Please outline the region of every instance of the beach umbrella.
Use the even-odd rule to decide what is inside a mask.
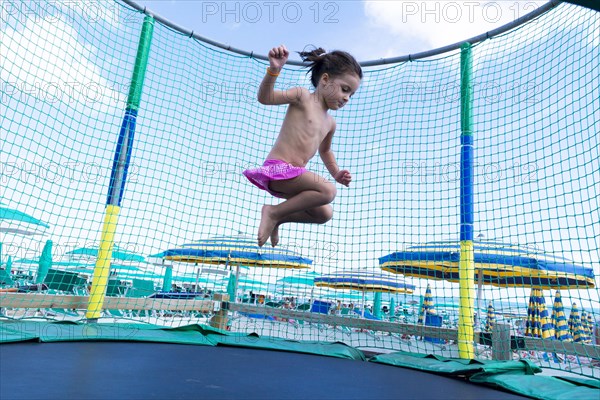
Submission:
[[[276,282],[283,284],[288,284],[294,286],[313,286],[315,277],[321,276],[317,273],[312,271],[309,271],[299,274],[285,276]]]
[[[591,336],[592,338],[592,327],[588,318],[588,314],[584,311],[582,311],[581,316],[581,321],[582,329],[584,333],[584,338],[582,341],[587,344],[591,343],[592,341]]]
[[[226,291],[229,296],[230,301],[236,302],[237,294],[236,292],[237,288],[236,277],[234,274],[230,274],[229,279],[228,277],[228,282],[227,286]]]
[[[560,340],[567,341],[572,341],[572,337],[569,328],[568,322],[564,312],[564,309],[560,292],[559,290],[556,290],[555,295],[555,299],[553,304],[552,315],[552,322],[555,329],[555,337]]]
[[[9,255],[8,260],[5,269],[0,269],[0,287],[7,286],[13,286],[14,282],[11,275],[12,261],[12,257],[10,256]]]
[[[171,291],[173,278],[173,270],[172,266],[170,267],[165,268],[165,270],[163,278],[162,290],[165,291]]]
[[[477,279],[481,278],[481,283],[501,287],[575,288],[579,289],[595,287],[593,268],[576,264],[572,261],[545,253],[530,247],[507,244],[499,242],[476,240],[474,244],[474,259]],[[411,246],[404,251],[391,253],[379,259],[380,267],[392,273],[399,273],[408,276],[446,280],[452,282],[459,282],[458,266],[460,259],[460,243],[456,241],[447,242],[431,242],[423,245]]]
[[[8,275],[12,274],[11,273],[13,262],[12,256],[9,256],[7,262],[6,267],[5,265],[5,270]]]
[[[52,244],[53,244],[51,240],[47,240],[39,260],[39,264],[35,283],[39,284],[43,283],[49,271],[52,266]]]
[[[500,287],[535,287],[544,289],[557,288],[595,288],[594,272],[592,268],[577,264],[570,260],[552,255],[531,247],[487,240],[474,240],[474,266],[478,289],[476,299],[476,309],[479,314],[482,285],[489,285]],[[379,259],[380,267],[385,271],[421,278],[430,278],[459,283],[460,241],[439,241],[409,247],[404,251],[394,252]]]
[[[166,259],[174,261],[205,264],[223,264],[236,267],[236,276],[239,276],[239,270],[241,266],[274,268],[310,268],[312,260],[305,258],[282,245],[275,248],[259,247],[255,239],[241,234],[230,236],[216,236],[194,242],[187,243],[178,248],[170,249],[164,251]]]
[[[581,318],[578,308],[576,303],[573,303],[571,307],[571,311],[568,322],[570,332],[572,336],[574,342],[584,342],[586,338],[585,337],[585,333],[583,329]]]
[[[131,251],[123,249],[114,244],[112,253],[111,260],[122,261],[120,262],[143,263],[147,263],[145,257],[141,255]],[[65,253],[69,259],[85,259],[94,260],[98,257],[99,247],[82,247]]]
[[[33,235],[42,233],[42,228],[49,228],[49,225],[34,217],[23,212],[0,205],[0,232],[11,233],[23,235]]]
[[[327,299],[331,299],[357,302],[364,301],[365,297],[364,292],[355,291],[351,290],[341,290],[334,293],[326,293],[323,297]]]
[[[335,289],[349,289],[361,291],[363,294],[363,317],[364,315],[364,292],[370,292],[379,293],[383,292],[392,293],[411,293],[416,289],[414,285],[407,284],[404,280],[400,280],[395,277],[388,274],[373,270],[355,269],[321,276],[314,279],[314,282],[317,287],[327,287]],[[374,310],[381,310],[381,296],[375,296]]]
[[[588,312],[587,317],[587,325],[589,333],[589,339],[588,343],[591,344],[593,344],[594,338],[594,322],[592,318],[592,314]]]
[[[396,298],[392,297],[390,299],[390,307],[389,314],[390,320],[394,318],[395,316],[395,307],[396,307],[395,303],[395,299]]]
[[[164,268],[162,287],[162,292],[168,292],[172,290],[173,276],[173,266],[172,262],[165,260],[162,252],[157,254],[153,254],[148,256],[146,260],[148,263],[155,266]]]
[[[490,302],[487,309],[487,317],[486,324],[485,328],[486,332],[492,332],[493,329],[495,325],[496,320],[495,315],[495,310],[491,301]]]
[[[0,233],[8,233],[28,236],[42,234],[43,230],[49,228],[49,225],[30,215],[15,209],[11,209],[0,202]],[[2,262],[2,244],[0,241],[0,266]]]
[[[303,271],[297,274],[284,276],[283,278],[277,280],[277,285],[281,287],[281,292],[284,296],[288,294],[293,294],[297,296],[308,296],[310,291],[310,297],[312,298],[314,294],[314,278],[321,275],[313,271]]]
[[[419,312],[418,321],[417,323],[421,325],[425,323],[426,315],[429,314],[437,314],[436,310],[434,305],[432,292],[430,284],[428,284],[426,290]]]
[[[525,337],[526,336],[536,337],[544,339],[555,338],[555,331],[552,323],[550,314],[546,306],[542,290],[538,288],[533,288],[531,292],[528,309],[528,315],[526,321]]]

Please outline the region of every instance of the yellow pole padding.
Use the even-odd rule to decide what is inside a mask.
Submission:
[[[460,286],[459,307],[458,334],[458,341],[459,357],[465,359],[474,359],[473,343],[474,333],[473,327],[474,321],[474,280],[475,267],[474,258],[474,250],[473,241],[470,240],[460,241],[460,251],[461,253],[459,267]]]
[[[92,284],[86,316],[87,319],[95,319],[100,318],[105,296],[108,280],[110,273],[110,267],[114,242],[114,237],[118,221],[118,216],[120,211],[120,207],[115,205],[107,205],[98,254],[94,271]]]

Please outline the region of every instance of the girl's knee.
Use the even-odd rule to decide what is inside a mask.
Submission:
[[[333,218],[333,209],[331,206],[327,205],[328,206],[323,207],[322,214],[322,223],[325,223],[329,221]]]
[[[333,216],[333,209],[330,205],[326,205],[312,210],[310,212],[315,220],[316,223],[323,224],[331,220]]]
[[[332,202],[335,198],[337,193],[337,189],[334,184],[327,184],[323,187],[322,192],[324,197],[327,203],[327,204]]]

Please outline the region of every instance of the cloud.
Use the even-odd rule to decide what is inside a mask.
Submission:
[[[365,0],[364,5],[364,11],[371,29],[384,30],[389,36],[385,41],[389,47],[387,54],[407,54],[429,50],[456,43],[497,28],[536,9],[547,1],[524,1],[520,2],[498,1],[450,1],[446,0],[434,1],[377,1]]]
[[[0,32],[0,50],[3,60],[0,78],[4,95],[17,96],[31,95],[39,100],[51,103],[62,102],[82,106],[98,112],[105,112],[110,108],[125,102],[125,95],[116,90],[100,73],[99,68],[93,64],[94,48],[83,44],[73,26],[49,16],[39,21],[28,20],[22,31],[10,28]]]

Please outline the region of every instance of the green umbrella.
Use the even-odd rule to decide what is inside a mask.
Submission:
[[[313,286],[315,277],[319,277],[319,274],[314,272],[310,271],[302,274],[292,275],[286,276],[278,280],[277,282],[283,284],[296,285]]]
[[[164,275],[163,280],[162,290],[166,292],[171,291],[173,276],[173,267],[171,266],[166,266]]]
[[[13,286],[14,282],[11,276],[12,259],[13,258],[9,256],[8,261],[6,267],[6,269],[0,269],[0,287],[7,286]]]
[[[0,204],[0,232],[24,235],[31,235],[40,234],[39,228],[49,228],[49,225],[27,214],[17,210],[6,207],[2,204]],[[2,260],[2,243],[0,243],[0,265]]]
[[[374,295],[373,310],[373,314],[376,318],[381,319],[381,303],[382,301],[381,296],[381,292],[375,292]]]
[[[20,211],[6,207],[0,205],[0,222],[3,222],[0,226],[0,232],[16,233],[26,235],[32,235],[37,233],[37,227],[49,228],[49,225],[34,217]],[[23,224],[29,224],[34,226],[33,230],[27,227],[24,227]]]
[[[389,305],[390,308],[389,313],[390,320],[392,320],[395,316],[395,306],[396,308],[395,302],[395,298],[393,297],[391,297]]]
[[[237,298],[236,289],[236,275],[232,273],[231,273],[228,279],[228,282],[226,291],[229,296],[229,300],[233,302],[236,302],[236,296]]]
[[[13,259],[12,261],[12,256],[9,256],[5,268],[6,273],[10,275],[12,269]]]
[[[146,262],[145,257],[136,253],[123,249],[116,245],[114,245],[113,248],[111,260],[114,260],[130,262],[138,262],[142,263]],[[96,247],[83,247],[71,251],[66,253],[67,256],[83,256],[91,258],[97,258],[99,249]]]
[[[44,282],[47,274],[52,265],[52,244],[53,244],[51,240],[47,240],[42,252],[39,262],[38,270],[35,283],[39,284]]]

